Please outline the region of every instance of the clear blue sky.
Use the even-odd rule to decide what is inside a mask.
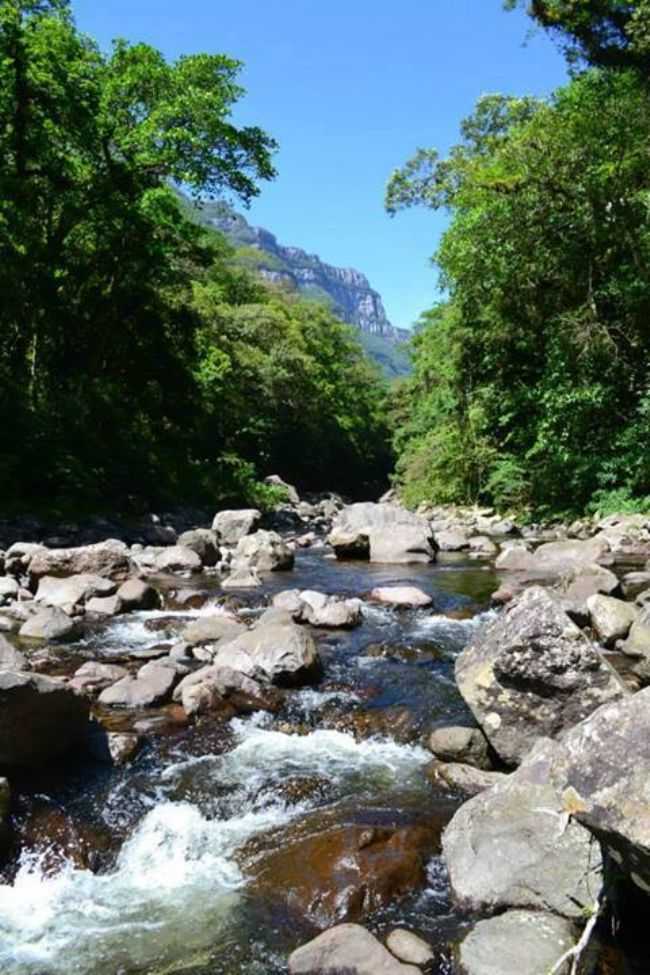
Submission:
[[[154,44],[169,57],[197,51],[225,52],[245,62],[243,82],[248,94],[237,110],[237,122],[260,124],[281,144],[276,162],[279,175],[274,184],[265,184],[247,218],[272,230],[283,243],[300,246],[331,263],[361,269],[383,296],[390,318],[398,325],[409,325],[436,297],[436,271],[428,262],[446,222],[444,215],[414,210],[390,219],[383,212],[383,192],[388,175],[420,146],[434,146],[443,151],[456,141],[459,123],[483,92],[547,94],[566,78],[563,59],[544,34],[530,34],[530,22],[523,13],[505,13],[499,0],[204,0],[72,0],[79,26],[106,45],[117,35]]]

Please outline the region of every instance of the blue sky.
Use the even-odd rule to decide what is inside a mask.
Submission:
[[[382,295],[390,318],[398,325],[410,325],[435,298],[437,275],[429,260],[445,224],[445,215],[413,210],[391,219],[383,212],[383,197],[387,176],[420,146],[433,146],[443,151],[456,141],[460,119],[469,113],[479,95],[488,92],[547,94],[566,78],[563,59],[543,33],[530,33],[530,22],[523,13],[504,13],[500,0],[219,0],[72,0],[79,26],[106,45],[117,35],[154,44],[169,57],[197,51],[225,52],[245,62],[242,79],[248,94],[237,110],[237,122],[260,124],[279,141],[277,181],[266,185],[246,216],[273,231],[283,243],[300,246],[331,263],[359,268]]]

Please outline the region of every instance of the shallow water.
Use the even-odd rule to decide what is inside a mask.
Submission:
[[[455,806],[448,796],[436,795],[421,772],[430,757],[421,744],[432,726],[467,717],[453,680],[453,660],[471,636],[492,617],[485,609],[497,580],[482,564],[451,557],[435,566],[370,566],[364,563],[339,563],[318,553],[299,553],[295,571],[271,577],[264,589],[240,595],[252,611],[280,589],[297,587],[360,596],[379,584],[413,583],[434,596],[431,610],[402,612],[366,605],[363,625],[352,632],[318,633],[326,673],[320,686],[290,693],[278,716],[253,715],[217,728],[206,722],[155,739],[128,769],[108,770],[86,764],[47,770],[37,778],[18,783],[17,815],[39,803],[50,804],[110,841],[92,869],[69,858],[53,862],[38,842],[22,854],[0,891],[0,971],[5,975],[113,975],[189,972],[199,975],[282,975],[288,952],[315,933],[309,923],[287,915],[280,905],[262,900],[248,884],[246,871],[251,842],[270,848],[308,816],[330,821],[400,824],[428,817],[444,822]],[[378,932],[400,923],[425,934],[439,953],[433,972],[450,973],[448,943],[457,939],[463,922],[449,910],[445,872],[438,856],[429,863],[427,889],[367,919]],[[215,591],[203,609],[186,613],[134,614],[87,634],[70,655],[110,656],[174,639],[174,629],[151,632],[150,620],[174,615],[179,621],[218,610],[224,598],[211,578],[192,583]],[[377,718],[377,736],[357,742],[344,723],[359,713]],[[409,715],[398,734],[395,715]],[[311,785],[288,793],[287,782]]]

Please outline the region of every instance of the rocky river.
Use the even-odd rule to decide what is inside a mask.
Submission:
[[[602,787],[593,769],[582,783],[571,772],[572,746],[555,746],[602,712],[620,728],[625,718],[607,711],[644,698],[643,656],[624,647],[645,625],[641,559],[650,556],[648,526],[596,532],[592,527],[552,530],[522,540],[518,528],[491,515],[402,515],[396,505],[371,505],[360,513],[322,502],[306,506],[297,499],[265,530],[257,513],[220,513],[213,527],[168,537],[65,548],[47,539],[8,545],[3,559],[0,664],[0,767],[9,789],[0,877],[0,971],[5,975],[279,975],[296,972],[546,974],[551,967],[537,950],[556,960],[575,943],[600,890],[603,870],[597,843],[645,884],[644,837],[615,822],[578,824],[588,790]],[[649,971],[601,935],[584,972]],[[344,933],[347,947],[322,943],[320,963],[296,950],[329,929]],[[53,699],[62,693],[83,702],[84,715],[71,713]],[[491,699],[484,666],[489,654],[500,690]],[[552,545],[563,545],[573,575],[553,561]],[[481,923],[501,926],[475,949]],[[377,940],[349,947],[366,932],[340,923],[362,924]],[[562,804],[548,781],[563,778]],[[376,516],[381,520],[359,531],[358,519]],[[540,651],[532,664],[523,646]]]

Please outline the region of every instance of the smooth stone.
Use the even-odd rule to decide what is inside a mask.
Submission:
[[[370,594],[370,598],[375,601],[400,608],[422,608],[430,606],[433,601],[432,597],[416,587],[408,586],[387,586],[374,588]]]
[[[53,642],[63,641],[74,638],[78,631],[78,624],[59,608],[47,608],[40,611],[26,620],[19,630],[19,636],[23,638]]]
[[[429,944],[421,938],[409,931],[402,929],[396,929],[389,934],[386,943],[387,948],[401,961],[412,965],[421,966],[427,964],[434,959],[434,954]]]
[[[354,924],[340,924],[326,931],[310,942],[293,952],[289,959],[289,975],[420,975],[419,968],[399,962],[376,938],[360,925]]]
[[[573,926],[567,920],[548,913],[517,910],[511,910],[497,917],[478,922],[459,947],[458,952],[461,975],[548,975],[564,954],[575,945]],[[558,969],[557,975],[569,975],[570,962]]]

